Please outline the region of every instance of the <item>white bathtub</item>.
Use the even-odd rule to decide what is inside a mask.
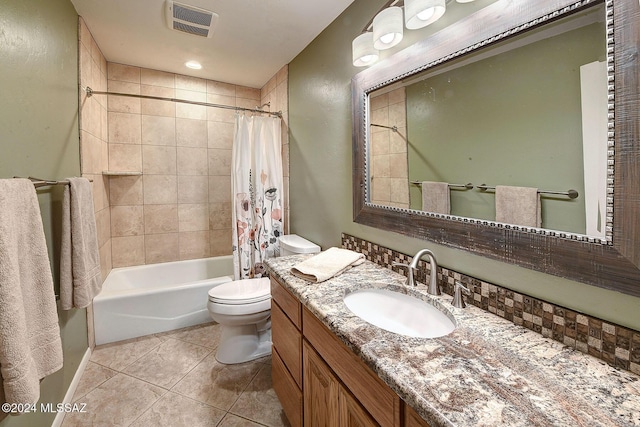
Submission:
[[[94,300],[94,323],[96,344],[98,345],[199,324],[211,321],[207,308],[208,291],[218,285],[233,280],[233,257],[229,256],[163,263],[113,269],[106,278],[101,292]]]

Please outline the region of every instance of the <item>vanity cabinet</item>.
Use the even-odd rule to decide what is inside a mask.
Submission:
[[[429,427],[422,418],[409,407],[357,356],[272,276],[271,280],[272,300],[272,340],[273,344],[272,363],[273,386],[291,426],[362,427],[376,426],[389,427]]]

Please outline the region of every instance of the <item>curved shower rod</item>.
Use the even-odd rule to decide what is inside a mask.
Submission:
[[[176,102],[217,108],[230,109],[238,111],[244,111],[267,114],[278,117],[282,119],[283,115],[282,111],[275,112],[265,111],[259,108],[255,109],[233,106],[203,102],[186,100],[173,98],[161,97],[145,95],[133,94],[114,92],[95,91],[90,87],[81,87],[86,93],[88,98],[94,95],[109,95],[130,97],[155,100]]]

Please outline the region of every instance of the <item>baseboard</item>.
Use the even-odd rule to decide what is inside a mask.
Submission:
[[[72,400],[81,378],[90,359],[92,352],[91,348],[87,348],[87,349],[82,359],[74,376],[66,393],[63,402],[65,404],[72,403]],[[51,426],[54,427],[61,427],[65,414],[64,410],[60,412],[58,412]]]

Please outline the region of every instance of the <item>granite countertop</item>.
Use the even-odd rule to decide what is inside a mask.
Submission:
[[[295,255],[266,260],[269,273],[279,278],[290,291],[408,404],[433,426],[640,426],[640,377],[629,372],[618,370],[591,356],[582,353],[471,305],[463,309],[453,308],[449,295],[429,296],[424,285],[411,289],[404,285],[406,279],[401,275],[368,261],[323,283],[313,284],[291,275],[290,268],[310,255]],[[357,289],[371,287],[389,288],[412,294],[426,300],[430,299],[453,315],[458,327],[448,336],[429,339],[408,337],[383,330],[364,321],[352,313],[343,302],[344,294]]]

